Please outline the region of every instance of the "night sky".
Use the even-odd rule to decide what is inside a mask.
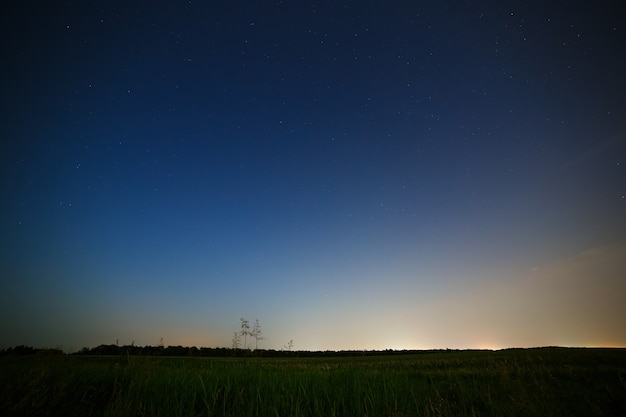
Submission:
[[[432,2],[168,1],[48,2],[26,1],[3,4],[1,12],[2,78],[0,148],[0,348],[21,344],[74,349],[102,344],[170,345],[228,347],[242,317],[261,322],[264,338],[258,347],[280,349],[293,338],[295,349],[363,349],[492,348],[540,346],[626,346],[626,18],[617,2]]]

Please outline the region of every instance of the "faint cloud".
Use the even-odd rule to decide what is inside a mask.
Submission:
[[[622,145],[626,144],[626,131],[610,137],[599,143],[589,148],[583,152],[566,161],[562,166],[563,169],[571,169],[589,163],[600,156]]]
[[[606,246],[590,248],[572,256],[546,264],[535,266],[517,276],[492,280],[490,286],[451,295],[429,306],[429,316],[439,318],[426,331],[434,339],[442,340],[451,344],[472,341],[472,347],[490,346],[511,347],[524,347],[554,345],[583,346],[626,346],[626,328],[623,324],[626,308],[623,298],[626,293],[626,241]]]

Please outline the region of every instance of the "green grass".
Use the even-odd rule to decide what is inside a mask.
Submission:
[[[626,349],[555,349],[467,352],[457,351],[396,356],[376,356],[329,358],[169,358],[165,357],[11,356],[0,357],[0,415],[8,416],[336,416],[626,416]]]

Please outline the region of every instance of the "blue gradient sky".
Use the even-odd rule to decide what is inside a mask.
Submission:
[[[475,2],[468,6],[445,1],[434,4],[337,2],[116,2],[89,4],[69,1],[62,5],[3,5],[1,37],[5,66],[1,135],[0,272],[0,345],[63,346],[67,351],[105,343],[156,345],[162,337],[166,345],[229,346],[242,316],[262,323],[265,338],[260,347],[279,349],[292,338],[297,349],[469,348],[554,345],[583,346],[626,346],[626,160],[626,93],[623,17],[618,11],[584,4]]]

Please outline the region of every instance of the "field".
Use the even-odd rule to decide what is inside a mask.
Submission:
[[[0,416],[237,416],[589,416],[626,416],[626,349],[579,349],[543,348],[543,349],[491,351],[445,351],[403,355],[320,358],[196,358],[40,355],[0,357]]]

